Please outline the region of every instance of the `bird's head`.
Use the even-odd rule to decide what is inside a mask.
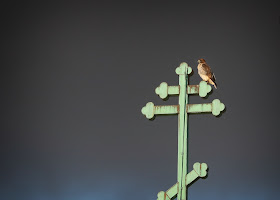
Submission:
[[[201,58],[201,59],[198,60],[198,63],[205,63],[206,61],[205,60]]]

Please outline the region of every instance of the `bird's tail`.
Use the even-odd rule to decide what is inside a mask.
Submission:
[[[210,82],[213,86],[214,85],[215,88],[217,89],[216,79],[214,74],[213,72],[212,78],[211,76]]]

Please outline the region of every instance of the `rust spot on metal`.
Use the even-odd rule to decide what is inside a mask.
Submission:
[[[189,94],[193,94],[192,90],[193,91],[195,91],[199,92],[199,85],[189,85],[188,88],[187,93]]]
[[[191,110],[191,107],[195,104],[188,104],[186,107],[186,111],[187,113],[190,108]]]
[[[166,196],[169,198],[167,199],[171,199],[167,194],[166,192]]]
[[[172,199],[166,194],[168,193],[164,192],[164,200],[167,200]],[[167,197],[167,198],[166,199],[166,197]]]
[[[158,105],[154,107],[159,108],[166,106],[164,105]]]
[[[165,105],[158,105],[154,107],[160,107],[158,108],[163,107],[168,107]],[[179,106],[180,105],[167,105],[170,107],[174,107],[175,108]]]

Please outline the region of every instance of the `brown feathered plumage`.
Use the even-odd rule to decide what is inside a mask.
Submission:
[[[216,79],[214,73],[213,74],[209,65],[207,65],[206,61],[203,59],[199,59],[198,62],[198,67],[197,65],[198,71],[198,73],[202,79],[203,80],[211,84],[217,89]]]

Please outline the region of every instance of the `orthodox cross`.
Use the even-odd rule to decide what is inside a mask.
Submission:
[[[204,81],[201,81],[199,85],[188,85],[188,75],[192,72],[192,68],[187,65],[184,61],[180,66],[176,68],[176,72],[179,76],[179,86],[168,86],[167,82],[162,82],[155,90],[156,94],[160,95],[160,98],[165,99],[169,95],[179,95],[179,105],[171,105],[155,106],[152,102],[148,102],[141,110],[142,114],[146,116],[146,118],[151,119],[160,114],[178,114],[178,160],[177,179],[177,183],[170,188],[165,192],[161,190],[158,194],[158,200],[169,200],[173,199],[177,197],[177,200],[187,200],[187,186],[199,177],[204,177],[207,175],[207,171],[206,171],[208,167],[206,163],[194,163],[192,171],[188,173],[188,147],[187,149],[188,141],[188,113],[199,113],[212,112],[213,116],[217,116],[225,109],[225,105],[217,99],[213,100],[212,103],[200,104],[188,104],[188,95],[195,94],[199,94],[200,97],[205,97],[213,88]]]

